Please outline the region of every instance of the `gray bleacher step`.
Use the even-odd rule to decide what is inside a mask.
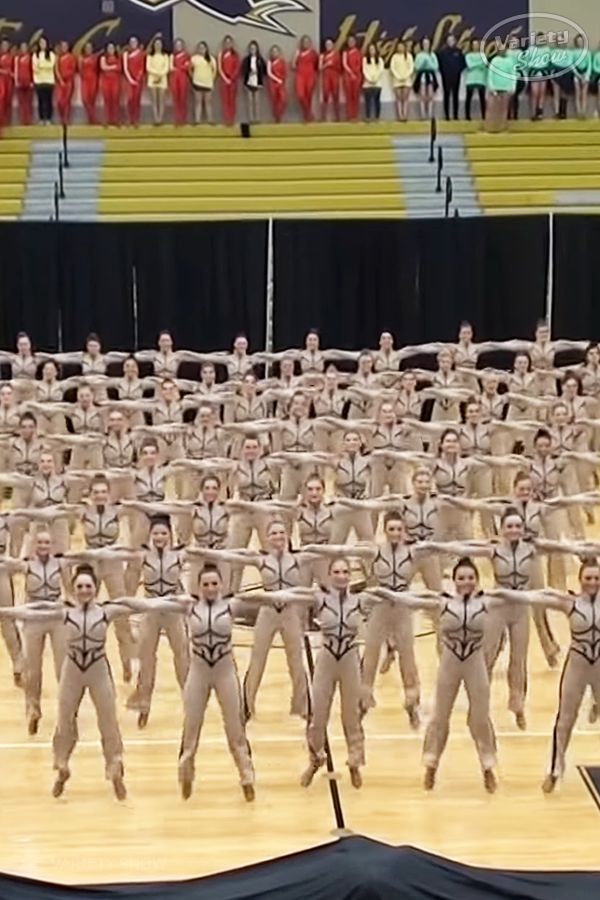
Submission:
[[[49,156],[38,159],[32,159],[30,165],[30,172],[32,173],[40,169],[49,170],[58,169],[59,162],[58,155],[53,156]],[[79,160],[75,159],[71,160],[69,169],[78,170],[100,169],[102,164],[102,158],[98,157],[87,163],[83,163]]]
[[[87,153],[94,152],[99,153],[103,152],[104,146],[104,141],[100,140],[84,139],[72,139],[67,142],[67,146],[69,153]],[[59,152],[63,150],[63,144],[62,140],[34,140],[32,146],[32,152],[44,151],[55,152]]]
[[[75,187],[79,185],[83,186],[97,184],[100,171],[100,167],[93,169],[87,169],[76,170],[72,168],[64,171],[63,176],[65,185]],[[43,169],[37,169],[31,172],[28,180],[29,186],[38,186],[52,184],[56,180],[58,173],[58,169],[55,170],[48,167]]]
[[[96,210],[96,204],[95,200],[90,201],[85,199],[80,201],[75,199],[69,200],[66,198],[60,201],[60,205],[61,211],[92,213]],[[53,208],[53,198],[42,198],[38,199],[26,199],[23,205],[23,212],[35,213],[38,212],[43,212],[49,208]]]
[[[445,217],[445,205],[437,208],[419,209],[407,210],[407,218],[432,218]],[[453,203],[450,208],[450,217],[454,217],[455,208],[458,209],[460,217],[480,217],[485,215],[480,208],[473,206],[463,206]]]

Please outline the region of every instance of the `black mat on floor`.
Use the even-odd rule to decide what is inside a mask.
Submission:
[[[0,877],[0,897],[4,900],[118,900],[124,898],[174,900],[307,900],[447,900],[512,900],[596,900],[600,895],[600,873],[556,872],[515,872],[475,868],[458,864],[410,847],[395,848],[366,838],[351,836],[327,845],[272,861],[206,878],[180,882],[89,887],[64,887],[7,876]],[[65,866],[68,867],[68,853],[65,847]],[[107,855],[106,863],[109,870],[111,858]],[[202,854],[202,844],[199,840],[198,853]]]
[[[578,766],[578,770],[594,802],[600,812],[600,767],[586,766]]]

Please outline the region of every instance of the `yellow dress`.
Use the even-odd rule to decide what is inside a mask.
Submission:
[[[408,53],[404,55],[400,53],[394,53],[390,61],[390,69],[393,89],[411,87],[413,82],[414,74],[414,60],[412,54]]]
[[[168,75],[170,67],[169,55],[165,53],[148,54],[146,62],[147,79],[148,87],[151,88],[166,90],[168,85]]]

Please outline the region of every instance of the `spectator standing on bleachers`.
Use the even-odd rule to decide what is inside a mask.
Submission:
[[[220,82],[221,101],[223,120],[225,124],[230,126],[234,124],[236,115],[237,97],[241,68],[241,59],[235,47],[233,39],[230,35],[226,35],[223,40],[222,45],[217,57],[217,65]]]
[[[179,126],[185,124],[188,116],[191,58],[182,39],[176,39],[173,45],[173,51],[170,61],[170,72],[169,81],[173,107],[174,125]]]
[[[282,54],[279,46],[275,45],[270,49],[269,59],[267,63],[267,83],[272,109],[273,117],[276,123],[282,122],[287,104],[287,89],[286,85],[288,70],[287,63]]]
[[[575,98],[575,109],[577,117],[582,118],[586,118],[587,114],[587,106],[589,85],[592,68],[592,55],[589,49],[585,45],[584,37],[580,34],[575,37],[573,53],[573,67]]]
[[[56,56],[50,48],[46,37],[42,35],[38,41],[37,47],[32,57],[33,79],[36,91],[38,103],[38,113],[39,121],[43,124],[48,124],[52,121],[53,109],[53,95],[56,76],[55,72]]]
[[[79,58],[79,67],[81,99],[85,112],[88,124],[97,124],[97,113],[96,108],[99,84],[99,64],[98,57],[91,42],[87,42],[84,46],[83,53]]]
[[[381,113],[381,93],[385,68],[384,63],[375,44],[370,44],[363,60],[363,89],[365,100],[365,117],[366,121],[375,120],[379,120]]]
[[[526,52],[527,66],[526,70],[528,74],[530,111],[531,119],[535,121],[543,118],[547,80],[550,72],[548,48],[540,42],[545,37],[541,31],[536,36],[536,45],[528,48]],[[539,39],[540,47],[536,46]]]
[[[410,93],[413,82],[415,68],[413,55],[408,51],[405,42],[399,42],[390,62],[390,69],[395,97],[397,117],[400,122],[406,122],[408,118],[408,112]]]
[[[14,89],[14,54],[13,49],[10,43],[7,39],[3,39],[0,44],[0,125],[5,126],[11,124],[12,114],[12,105]]]
[[[319,68],[321,75],[321,121],[327,121],[328,115],[328,106],[332,106],[335,121],[339,121],[340,115],[339,105],[340,101],[341,59],[339,51],[335,49],[335,44],[331,38],[327,38],[324,43],[324,48],[319,60]]]
[[[349,35],[346,46],[342,54],[342,58],[344,93],[346,104],[346,115],[348,121],[356,121],[359,116],[360,100],[362,88],[362,54],[357,45],[357,41],[355,35]]]
[[[590,83],[592,92],[596,94],[596,116],[600,115],[600,42],[597,48],[592,54]]]
[[[168,84],[168,76],[170,68],[170,56],[165,52],[162,39],[158,37],[153,41],[151,49],[146,61],[146,68],[150,93],[154,124],[161,125],[164,119],[166,95]]]
[[[572,51],[562,47],[556,46],[550,50],[550,71],[552,79],[555,118],[562,119],[567,119],[568,101],[574,90],[573,86]]]
[[[246,91],[247,113],[249,123],[256,123],[260,121],[260,98],[267,74],[267,66],[256,41],[251,41],[248,47],[248,51],[242,65],[242,79]]]
[[[473,39],[470,43],[470,48],[465,57],[465,75],[464,80],[466,89],[465,110],[466,120],[471,121],[471,115],[473,95],[477,93],[479,101],[481,119],[485,120],[486,110],[486,90],[488,75],[488,69],[487,58],[479,40]]]
[[[112,41],[107,43],[105,50],[101,55],[99,60],[100,78],[100,89],[103,100],[105,125],[119,126],[121,115],[121,61],[115,45]]]
[[[33,117],[33,84],[32,55],[27,42],[22,42],[14,59],[14,69],[15,85],[19,115],[19,121],[21,125],[31,125]]]
[[[70,124],[72,113],[72,105],[75,86],[75,79],[77,71],[77,60],[67,41],[61,41],[57,47],[56,76],[55,99],[60,123],[64,125]]]
[[[197,46],[196,51],[191,58],[191,67],[192,83],[195,93],[195,121],[197,125],[204,120],[212,124],[213,120],[212,95],[217,72],[216,62],[210,53],[207,42],[201,41]]]
[[[438,57],[431,49],[431,40],[426,36],[422,41],[415,58],[415,73],[414,92],[420,97],[420,114],[422,119],[430,119],[432,114],[432,106],[434,97],[439,85],[438,79],[439,67]]]
[[[508,112],[508,118],[512,120],[518,120],[520,112],[520,100],[521,94],[525,91],[528,81],[528,74],[527,59],[520,47],[513,47],[509,46],[506,51],[506,57],[510,62],[512,66],[514,77],[514,87],[510,96]]]
[[[318,55],[309,36],[305,35],[300,40],[299,47],[294,56],[292,66],[295,72],[295,82],[296,94],[301,110],[303,119],[306,123],[313,121],[313,99],[317,83],[317,78],[319,59]]]
[[[459,117],[459,92],[462,73],[465,67],[465,60],[463,52],[457,44],[454,34],[449,34],[444,47],[437,51],[438,59],[443,91],[443,102],[445,119],[449,120],[452,112],[452,118],[456,121]]]
[[[506,130],[509,106],[516,91],[517,77],[514,58],[509,55],[505,45],[500,45],[497,53],[491,62],[488,75],[488,100],[486,122],[487,129],[494,132]]]
[[[137,37],[133,36],[129,40],[127,48],[123,51],[123,77],[127,119],[129,124],[137,127],[140,123],[141,109],[141,104],[146,68],[146,55],[144,50],[141,46]]]

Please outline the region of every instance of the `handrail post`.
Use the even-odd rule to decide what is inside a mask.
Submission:
[[[59,164],[58,168],[59,178],[59,190],[60,198],[63,199],[65,198],[64,183],[64,171],[63,156],[62,151],[59,155]]]
[[[430,123],[430,143],[429,162],[433,163],[435,160],[435,154],[434,152],[437,135],[437,125],[435,117],[432,116]]]
[[[54,220],[58,223],[60,220],[60,204],[59,187],[56,181],[54,184]]]
[[[67,126],[65,122],[62,127],[62,137],[63,153],[64,165],[67,169],[70,166],[68,152],[68,143]]]
[[[442,190],[442,183],[443,161],[443,149],[440,145],[438,148],[437,161],[437,175],[436,192],[441,194]]]
[[[450,176],[447,176],[445,186],[445,217],[449,217],[450,206],[452,199],[453,191],[452,180]]]

